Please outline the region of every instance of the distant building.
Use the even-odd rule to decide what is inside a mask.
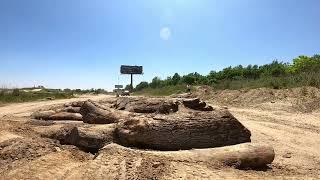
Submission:
[[[43,86],[39,85],[39,86],[33,88],[38,89],[47,89]]]

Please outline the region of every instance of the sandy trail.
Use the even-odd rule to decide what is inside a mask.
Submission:
[[[292,170],[292,173],[303,174],[307,176],[312,176],[314,175],[319,177],[320,173],[320,113],[290,113],[282,111],[266,111],[259,109],[230,108],[230,110],[238,120],[242,122],[252,133],[252,142],[261,142],[269,144],[273,146],[276,152],[276,158],[273,165],[283,169]]]
[[[95,101],[101,100],[112,96],[106,95],[85,95],[87,96],[82,96],[75,98],[58,100],[48,101],[40,101],[21,103],[7,105],[0,107],[0,118],[6,115],[6,116],[10,115],[21,116],[28,116],[35,110],[44,107],[54,105],[58,105],[76,101],[84,101],[90,99],[91,99]]]

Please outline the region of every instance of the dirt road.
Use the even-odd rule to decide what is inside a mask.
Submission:
[[[230,110],[238,120],[242,122],[252,133],[252,142],[261,142],[269,144],[273,146],[277,155],[273,165],[274,167],[285,170],[295,175],[293,177],[301,176],[302,177],[320,177],[320,113],[290,113],[282,111],[267,111],[259,109],[230,108]]]
[[[228,107],[232,114],[252,132],[252,142],[271,144],[276,152],[276,158],[270,169],[259,171],[251,170],[247,171],[230,168],[213,168],[205,164],[197,164],[186,162],[172,162],[170,166],[168,172],[162,172],[158,174],[150,174],[157,179],[265,179],[320,179],[320,115],[319,111],[311,113],[294,113],[285,111],[277,107],[277,103],[274,103],[272,109],[268,108],[256,108]],[[102,158],[90,163],[97,169],[86,169],[88,160],[93,157],[89,154],[84,155],[80,152],[73,150],[69,150],[68,147],[60,147],[62,150],[55,148],[40,145],[46,155],[37,158],[21,161],[10,160],[18,164],[11,165],[8,167],[4,164],[9,162],[6,157],[1,160],[0,165],[5,166],[7,169],[1,172],[4,175],[2,177],[23,179],[26,178],[49,178],[74,179],[81,178],[80,174],[84,172],[93,173],[98,173],[102,177],[107,173],[113,173],[117,172],[116,167],[122,165],[120,170],[128,174],[130,172],[126,164],[130,162],[129,167],[133,164],[136,169],[143,159],[136,157],[118,155],[113,158],[109,157],[111,163],[115,163],[112,171],[106,166],[100,165],[107,163]],[[16,123],[12,124],[6,124],[12,120],[27,120],[21,117],[29,115],[36,109],[48,106],[86,99],[101,100],[110,96],[91,96],[72,99],[41,102],[35,102],[9,105],[4,107],[0,107],[0,142],[16,138],[23,137],[28,132],[28,137],[34,145],[33,139],[37,137],[31,129],[23,124]],[[40,143],[53,144],[46,140],[36,139]],[[127,179],[123,173],[119,179]],[[142,173],[147,173],[148,163],[144,172],[142,168]],[[11,115],[18,118],[1,117]],[[17,151],[24,147],[18,146]],[[155,158],[155,162],[160,161]],[[57,146],[57,143],[51,146]],[[119,162],[116,158],[120,158]],[[137,175],[136,179],[140,179]]]
[[[110,97],[112,96],[104,95],[86,95],[84,96],[80,96],[76,98],[66,99],[58,100],[46,101],[42,101],[28,102],[24,103],[12,104],[0,107],[0,118],[6,115],[25,116],[29,116],[34,110],[48,106],[65,104],[65,103],[77,101],[84,101],[90,99],[96,101]]]

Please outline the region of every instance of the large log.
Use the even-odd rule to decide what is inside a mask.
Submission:
[[[78,113],[59,112],[57,114],[55,111],[51,110],[47,111],[42,111],[36,112],[31,115],[32,118],[40,120],[67,120],[82,121],[82,115]]]
[[[154,113],[167,114],[173,112],[177,112],[178,110],[178,103],[175,101],[162,98],[148,98],[150,99],[142,98],[120,97],[122,98],[119,98],[114,106],[116,109],[121,110],[126,110],[130,112],[141,113]]]
[[[62,110],[63,112],[76,113],[80,113],[80,111],[81,107],[75,107],[69,106],[71,107],[67,107]]]
[[[132,118],[129,120],[119,123],[116,132],[118,143],[125,146],[142,148],[160,150],[183,150],[197,148],[204,148],[219,147],[238,144],[242,143],[251,142],[251,132],[243,126],[228,110],[216,110],[209,112],[201,112],[177,113],[169,115],[158,115],[152,118]]]
[[[273,147],[266,145],[249,143],[242,144],[217,148],[199,149],[186,150],[178,151],[149,151],[133,149],[127,148],[117,144],[110,144],[104,147],[100,152],[101,156],[105,155],[109,155],[113,153],[122,154],[129,154],[128,152],[134,156],[134,154],[147,157],[156,157],[159,159],[167,159],[167,161],[173,161],[184,162],[197,163],[201,162],[215,166],[225,165],[228,166],[232,166],[238,168],[252,168],[252,169],[264,167],[270,164],[274,161],[275,157],[275,153]]]
[[[115,112],[110,109],[103,107],[105,108],[103,108],[96,103],[91,101],[86,101],[81,108],[80,113],[82,114],[83,118],[83,122],[91,124],[107,124],[114,123],[118,122],[120,118]]]
[[[68,124],[64,125],[60,125],[55,128],[47,128],[47,132],[42,129],[36,131],[43,135],[41,136],[59,140],[61,144],[73,145],[78,147],[88,152],[98,152],[98,150],[107,144],[113,142],[114,136],[115,124],[99,125],[89,125],[87,124],[83,125],[79,125]]]
[[[52,110],[47,110],[49,111],[38,111],[31,114],[31,118],[37,119],[40,120],[49,120],[52,115],[56,114],[56,112]]]
[[[82,121],[82,115],[78,113],[61,112],[60,112],[50,116],[48,120],[67,120]]]
[[[82,106],[84,103],[84,101],[75,101],[77,102],[72,102],[64,104],[65,107],[71,107],[69,106],[74,107],[82,107]]]

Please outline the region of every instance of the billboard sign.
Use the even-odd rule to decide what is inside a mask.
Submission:
[[[115,88],[118,89],[122,89],[123,87],[123,85],[115,85]]]
[[[134,66],[122,65],[121,68],[120,72],[122,73],[120,74],[143,74],[143,67],[141,66]]]

